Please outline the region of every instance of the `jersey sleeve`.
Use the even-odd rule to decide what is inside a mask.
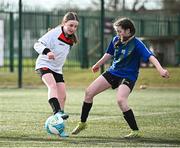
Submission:
[[[154,54],[145,46],[145,45],[142,41],[138,40],[137,39],[136,45],[137,43],[137,47],[138,53],[139,53],[141,58],[143,62],[148,62],[150,56]]]
[[[55,29],[53,29],[49,31],[38,40],[34,45],[34,49],[40,54],[42,54],[44,50],[44,49],[49,48],[50,48],[50,45],[51,39],[53,35],[53,30]]]

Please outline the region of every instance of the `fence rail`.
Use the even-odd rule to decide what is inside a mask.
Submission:
[[[100,45],[100,16],[98,15],[92,17],[87,15],[84,13],[80,13],[80,23],[77,35],[79,36],[80,43],[74,46],[69,55],[67,61],[65,65],[66,68],[70,67],[71,68],[79,67],[83,68],[87,68],[98,60],[101,54]],[[55,14],[47,13],[27,12],[23,12],[22,17],[22,30],[23,62],[23,66],[30,67],[31,69],[34,67],[35,61],[37,54],[33,48],[33,46],[37,39],[45,33],[46,33],[48,28],[57,26],[62,18],[64,13]],[[175,57],[179,63],[180,64],[180,28],[180,15],[168,17],[163,15],[154,16],[150,17],[146,17],[142,15],[137,15],[129,14],[122,16],[127,16],[131,18],[134,22],[136,27],[136,34],[138,37],[161,38],[161,37],[166,38],[170,37],[174,39],[177,45],[176,50],[177,53]],[[0,12],[0,20],[3,20],[4,24],[4,32],[4,67],[9,67],[10,71],[13,71],[13,67],[17,66],[18,50],[18,14],[14,12]],[[114,33],[110,27],[110,33],[105,33],[105,41],[104,43],[106,46]],[[111,23],[118,16],[116,15],[112,16],[108,15],[108,18],[104,18]],[[104,29],[109,29],[108,27]]]

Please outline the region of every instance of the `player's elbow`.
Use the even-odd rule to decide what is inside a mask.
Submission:
[[[40,42],[36,42],[33,47],[39,54],[42,52],[42,48],[44,47],[42,47]]]
[[[35,50],[37,49],[39,45],[38,44],[40,43],[36,42],[33,47]]]

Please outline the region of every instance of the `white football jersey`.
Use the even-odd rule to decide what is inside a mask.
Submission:
[[[39,55],[36,61],[36,65],[35,68],[36,70],[40,68],[46,67],[57,73],[62,74],[62,68],[64,64],[71,47],[73,45],[73,41],[72,40],[65,37],[62,26],[57,26],[56,28],[52,29],[49,31],[44,35],[34,44],[34,48],[39,54]],[[43,54],[42,54],[45,48],[49,48],[55,55],[55,59],[48,59],[48,56]]]

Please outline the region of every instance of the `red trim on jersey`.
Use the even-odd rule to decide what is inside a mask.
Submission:
[[[73,39],[66,37],[64,31],[63,30],[63,26],[62,28],[62,32],[59,36],[58,39],[70,45],[71,46],[72,46],[74,42]]]
[[[43,70],[48,70],[50,68],[44,67],[40,68]]]

